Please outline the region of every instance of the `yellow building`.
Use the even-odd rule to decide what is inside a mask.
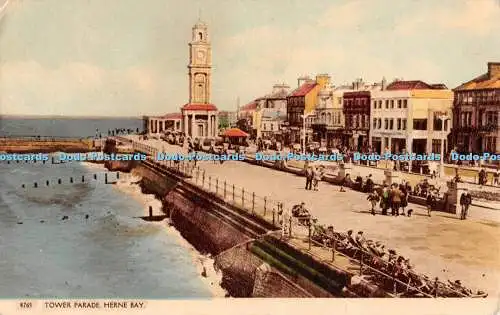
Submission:
[[[300,132],[303,127],[304,123],[303,115],[312,115],[305,119],[306,127],[306,141],[312,137],[312,130],[310,127],[314,120],[313,114],[318,103],[318,96],[319,92],[329,86],[330,82],[330,76],[326,74],[319,74],[314,81],[308,77],[302,77],[298,79],[298,88],[291,93],[287,98],[287,119],[289,126],[289,138],[286,142],[291,144],[296,143],[303,137]]]

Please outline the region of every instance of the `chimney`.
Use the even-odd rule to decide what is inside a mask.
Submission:
[[[309,76],[302,76],[298,78],[298,87],[299,87],[303,84],[311,80]]]
[[[387,85],[387,81],[385,77],[383,77],[381,84],[381,90],[386,90]]]
[[[494,77],[500,77],[500,62],[489,62],[488,65],[488,76],[490,79]]]

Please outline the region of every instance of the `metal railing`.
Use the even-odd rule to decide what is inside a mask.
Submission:
[[[301,224],[298,218],[290,216],[283,216],[286,207],[284,203],[267,197],[263,197],[230,183],[225,180],[211,174],[207,174],[205,170],[195,165],[195,161],[157,161],[150,157],[156,155],[158,150],[151,146],[133,141],[132,145],[133,149],[148,155],[148,159],[165,168],[177,171],[185,176],[185,180],[231,204],[239,207],[248,213],[259,217],[279,228],[283,228],[283,240],[290,242],[298,239],[300,249],[328,264],[334,265],[337,256],[341,256],[347,258],[351,267],[359,266],[359,276],[367,276],[372,278],[368,280],[395,296],[412,296],[419,295],[423,297],[466,297],[470,296],[452,288],[438,279],[431,280],[408,269],[404,273],[404,278],[409,281],[403,282],[395,264],[384,259],[360,247],[348,250],[341,246],[346,234],[335,232],[333,237],[324,233],[313,233],[313,227],[310,216],[307,220],[308,224]],[[321,243],[313,239],[319,237],[330,240],[330,244]],[[373,263],[379,263],[380,270],[374,267]],[[416,282],[420,282],[420,286],[415,286]]]

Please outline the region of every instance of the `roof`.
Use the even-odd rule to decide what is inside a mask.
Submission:
[[[433,84],[431,85],[424,82],[420,80],[414,80],[406,81],[400,80],[402,81],[395,81],[391,83],[387,86],[386,90],[405,90],[426,89],[447,89],[445,85],[443,84]]]
[[[253,101],[243,106],[240,110],[241,111],[246,111],[255,110],[257,107],[257,102],[255,101]]]
[[[292,97],[297,96],[299,97],[307,95],[308,93],[318,85],[316,82],[312,82],[314,83],[305,83],[295,90],[289,95]]]
[[[227,137],[247,137],[250,135],[238,128],[231,128],[226,130],[225,130],[222,136]]]
[[[494,77],[490,77],[487,73],[473,79],[473,80],[466,82],[454,89],[455,90],[465,90],[486,89],[496,89],[500,88],[500,76]]]
[[[161,118],[168,119],[172,119],[170,120],[178,119],[182,119],[182,114],[180,113],[170,113],[165,115]]]
[[[216,111],[218,110],[216,106],[212,104],[204,104],[186,103],[182,108],[182,110],[189,110],[208,111]]]

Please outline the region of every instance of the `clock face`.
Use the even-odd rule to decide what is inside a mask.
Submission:
[[[205,60],[205,51],[201,50],[198,50],[196,56],[198,61],[200,62],[204,62]]]

